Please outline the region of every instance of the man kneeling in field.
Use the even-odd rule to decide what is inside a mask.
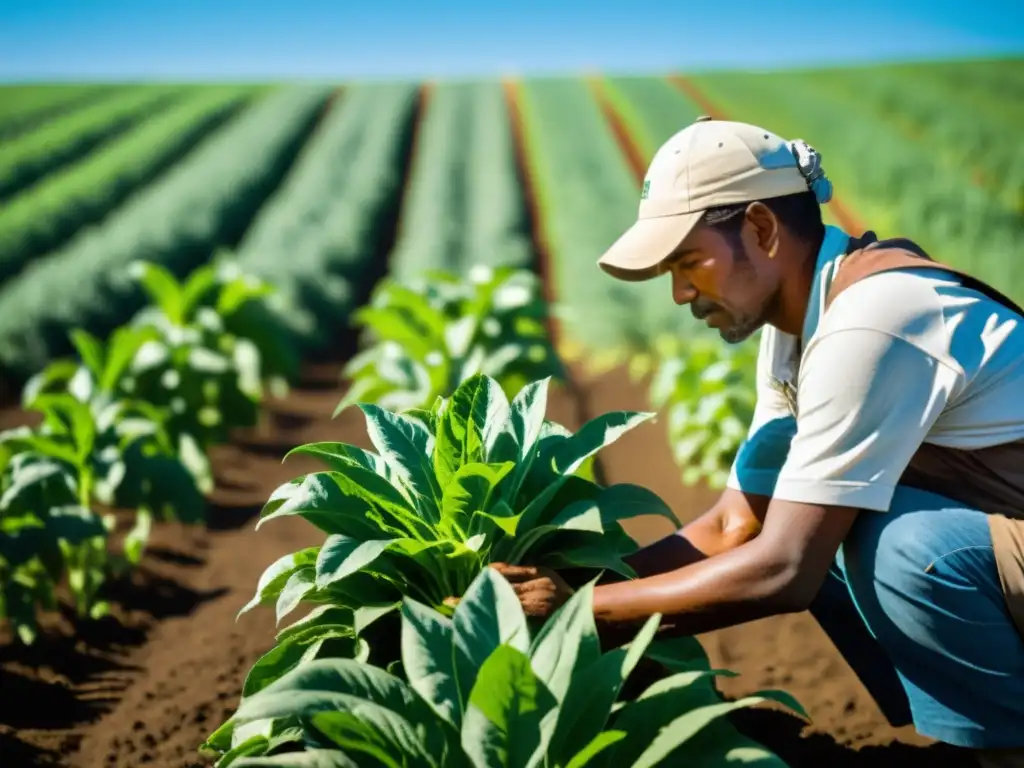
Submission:
[[[782,613],[810,609],[896,726],[911,720],[921,734],[975,751],[982,765],[1024,765],[1024,313],[993,288],[931,260],[909,240],[877,241],[872,232],[858,237],[822,223],[820,206],[832,197],[819,155],[803,141],[788,142],[754,125],[702,118],[667,141],[655,155],[644,183],[638,221],[600,258],[600,266],[613,277],[631,282],[668,275],[674,300],[735,344],[763,327],[757,370],[758,403],[749,434],[734,463],[728,486],[714,507],[676,533],[638,553],[631,562],[642,578],[595,589],[596,620],[609,626],[637,624],[659,611],[677,634],[696,634]],[[548,570],[497,565],[513,583],[529,614],[547,616],[570,594],[563,580]]]

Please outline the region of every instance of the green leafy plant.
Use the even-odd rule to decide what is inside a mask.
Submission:
[[[440,271],[430,271],[420,279],[402,283],[390,277],[377,286],[369,304],[354,312],[353,319],[372,339],[372,344],[350,360],[342,373],[352,384],[338,411],[358,402],[369,402],[391,409],[425,408],[475,374],[484,374],[495,379],[509,398],[529,382],[548,376],[563,378],[563,368],[548,339],[545,323],[545,307],[536,275],[524,269],[478,265],[469,270],[468,279]]]
[[[146,291],[152,303],[137,314],[135,322],[144,324],[151,321],[158,326],[165,321],[178,328],[198,324],[205,327],[203,310],[212,310],[220,320],[219,325],[228,338],[220,339],[217,346],[227,352],[236,340],[245,340],[258,350],[259,374],[254,378],[268,382],[273,392],[283,392],[299,371],[299,356],[287,327],[270,307],[268,300],[276,291],[269,283],[242,269],[237,260],[226,251],[215,252],[212,261],[195,269],[182,281],[178,281],[167,269],[156,263],[140,261],[133,264],[131,269]]]
[[[0,442],[0,617],[9,621],[21,643],[32,644],[38,635],[36,609],[57,610],[56,588],[66,574],[78,615],[98,618],[106,611],[107,605],[94,599],[103,581],[107,539],[114,522],[111,516],[103,517],[81,503],[73,472],[67,465],[38,451],[15,451]]]
[[[140,562],[151,525],[150,508],[142,506],[136,510],[134,526],[126,533],[122,553],[108,551],[108,539],[115,526],[115,516],[97,514],[95,504],[111,502],[126,473],[121,451],[154,434],[156,425],[142,418],[134,429],[130,419],[120,417],[125,403],[112,403],[98,412],[69,394],[39,394],[30,402],[33,409],[41,412],[44,421],[37,427],[23,427],[0,433],[0,590],[3,594],[3,614],[11,620],[22,642],[33,643],[36,634],[35,611],[37,604],[50,611],[56,608],[55,588],[66,574],[78,617],[101,618],[110,608],[98,595],[109,575],[119,575]]]
[[[769,701],[779,702],[806,717],[798,702],[782,691],[762,691],[735,701],[723,701],[711,683],[716,676],[733,674],[724,670],[684,669],[657,681],[633,700],[620,700],[622,688],[655,636],[661,617],[651,617],[628,645],[602,652],[592,612],[593,581],[577,591],[538,632],[532,633],[513,588],[500,574],[489,568],[479,573],[450,618],[407,596],[401,607],[401,675],[350,659],[318,659],[293,670],[241,703],[235,714],[209,737],[201,748],[220,757],[217,768],[329,766],[340,768],[639,768],[682,765],[719,765],[732,761],[784,767],[785,763],[762,747],[740,735],[723,716],[731,711]]]
[[[232,429],[257,424],[265,375],[279,367],[291,368],[287,352],[282,352],[279,362],[273,356],[289,347],[283,326],[274,325],[271,313],[258,313],[272,331],[259,330],[265,326],[250,314],[238,315],[253,299],[264,296],[269,289],[264,283],[250,282],[234,270],[230,262],[217,262],[194,271],[180,284],[169,271],[157,264],[136,261],[132,270],[153,301],[133,318],[131,327],[150,329],[156,333],[139,348],[121,385],[125,392],[170,411],[168,425],[173,438],[193,437],[204,452],[209,446],[226,442]]]
[[[649,396],[652,407],[666,412],[669,438],[676,462],[681,466],[684,484],[695,484],[703,480],[712,488],[724,487],[736,454],[745,438],[756,404],[755,376],[758,348],[756,341],[750,340],[738,345],[726,344],[716,337],[700,334],[690,337],[662,336],[654,342],[648,354],[635,356],[631,368],[635,379],[653,370],[649,387]]]
[[[382,622],[406,595],[449,615],[448,597],[460,597],[488,562],[527,563],[574,570],[581,575],[607,571],[629,578],[636,574],[623,558],[638,549],[619,522],[634,516],[656,514],[674,520],[672,512],[654,492],[627,483],[603,487],[580,474],[584,463],[623,434],[651,418],[651,413],[613,412],[597,416],[575,433],[545,418],[549,377],[526,385],[510,402],[494,378],[477,374],[429,408],[394,413],[373,404],[360,404],[376,453],[343,443],[309,443],[292,451],[320,458],[330,469],[302,476],[276,489],[263,511],[257,527],[282,516],[300,515],[328,535],[324,543],[282,557],[262,574],[255,595],[239,614],[261,605],[274,605],[278,622],[304,602],[325,610],[282,631],[275,646],[252,667],[244,685],[244,694],[254,693],[293,666],[328,652],[320,643],[327,638],[347,652],[385,665],[397,658],[393,624]]]
[[[205,503],[202,492],[213,486],[207,457],[190,434],[173,435],[170,410],[128,393],[132,389],[130,368],[144,344],[159,337],[152,328],[126,326],[116,329],[106,344],[83,330],[72,331],[71,340],[78,353],[78,359],[62,359],[53,362],[27,382],[22,393],[22,407],[29,410],[37,409],[58,394],[65,394],[80,403],[89,413],[78,413],[79,422],[86,424],[91,419],[95,429],[88,458],[91,470],[102,482],[93,488],[100,503],[121,508],[138,508],[165,518],[193,522],[202,520]]]

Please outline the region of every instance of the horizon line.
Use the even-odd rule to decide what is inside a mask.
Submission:
[[[896,55],[873,58],[841,58],[758,65],[749,64],[717,65],[706,67],[683,66],[660,69],[648,67],[634,70],[617,67],[603,68],[595,65],[535,70],[514,67],[492,72],[439,74],[435,73],[349,74],[340,71],[336,73],[283,75],[270,72],[222,75],[213,72],[184,75],[153,73],[113,73],[76,76],[72,73],[60,75],[6,75],[0,72],[0,86],[23,85],[130,83],[149,82],[206,83],[302,84],[314,82],[439,81],[565,78],[584,77],[595,74],[625,77],[657,77],[672,74],[688,75],[725,73],[748,74],[763,74],[840,69],[866,69],[898,66],[1015,62],[1024,62],[1024,46],[1019,49],[943,55]]]

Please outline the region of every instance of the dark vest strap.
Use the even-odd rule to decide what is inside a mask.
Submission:
[[[1011,299],[987,283],[961,270],[936,261],[910,239],[900,238],[879,240],[873,231],[867,231],[860,238],[852,237],[847,252],[847,256],[833,280],[825,301],[826,310],[839,294],[857,282],[875,274],[906,268],[929,268],[949,273],[958,278],[963,285],[979,292],[1024,317],[1024,310]]]

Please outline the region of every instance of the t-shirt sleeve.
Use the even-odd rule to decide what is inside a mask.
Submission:
[[[798,422],[790,449],[775,486],[774,497],[790,501],[882,511],[888,510],[896,484],[958,385],[958,373],[921,347],[881,329],[857,327],[834,330],[814,339],[804,354],[798,386]]]
[[[778,476],[786,460],[791,441],[796,431],[796,421],[785,394],[774,386],[770,371],[773,352],[771,339],[763,337],[757,363],[756,378],[756,405],[746,438],[739,448],[730,470],[727,487],[747,493],[772,497]]]

